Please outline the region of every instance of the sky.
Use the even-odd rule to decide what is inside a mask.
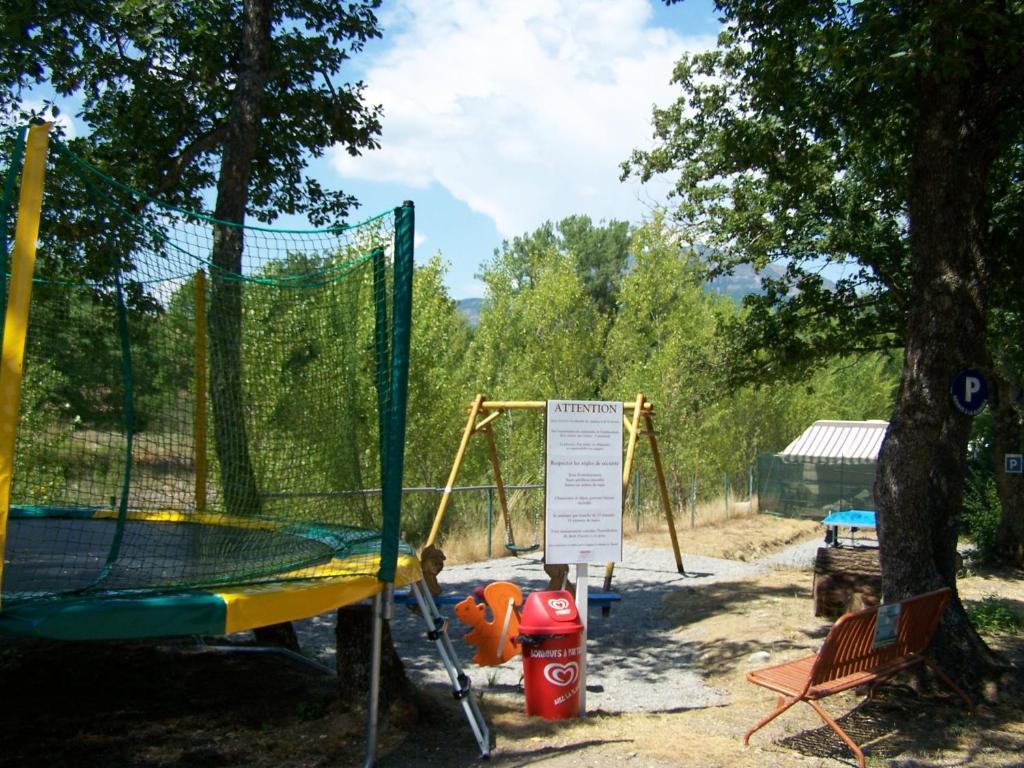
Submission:
[[[589,215],[595,223],[613,220],[638,222],[666,199],[667,179],[642,185],[635,178],[620,183],[620,165],[634,149],[651,147],[652,109],[671,104],[679,93],[670,83],[673,67],[683,53],[712,48],[720,28],[711,0],[685,0],[669,7],[659,0],[383,0],[378,16],[384,34],[353,56],[345,78],[366,83],[365,100],[383,106],[381,148],[353,158],[339,147],[312,161],[310,171],[327,188],[354,194],[362,205],[350,220],[357,221],[412,199],[416,205],[416,261],[422,263],[439,252],[449,268],[446,281],[452,299],[483,297],[484,288],[476,275],[502,242],[573,214]],[[75,105],[72,100],[61,117],[71,136],[82,131],[67,116]],[[304,226],[304,222],[281,219],[281,226]]]
[[[311,169],[324,185],[355,194],[362,204],[360,213],[375,213],[410,199],[416,203],[417,261],[421,263],[439,251],[449,266],[447,284],[453,299],[483,296],[483,287],[476,276],[501,242],[572,214],[588,215],[595,221],[624,220],[637,223],[665,198],[666,183],[642,185],[635,179],[619,182],[620,164],[634,148],[651,146],[651,108],[670,104],[678,94],[670,83],[673,66],[684,52],[712,48],[719,28],[710,0],[689,0],[669,7],[653,0],[385,0],[378,14],[385,34],[353,58],[348,77],[366,82],[366,100],[384,107],[381,148],[355,158],[340,150],[329,152]]]

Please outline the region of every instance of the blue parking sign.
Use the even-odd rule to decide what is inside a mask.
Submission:
[[[972,369],[966,369],[959,372],[953,379],[950,389],[956,408],[966,415],[974,416],[981,412],[985,406],[988,395],[988,385],[986,379],[979,371]]]
[[[1004,472],[1011,474],[1024,474],[1024,455],[1020,454],[1005,454],[1004,461]]]

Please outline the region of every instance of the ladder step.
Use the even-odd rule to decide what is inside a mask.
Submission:
[[[490,736],[488,727],[479,708],[478,702],[471,692],[471,680],[462,668],[447,630],[447,621],[441,616],[436,602],[431,599],[426,582],[422,580],[412,586],[410,592],[405,593],[407,605],[410,596],[413,604],[425,609],[421,617],[428,629],[427,637],[434,642],[451,681],[453,697],[461,703],[468,722],[480,749],[482,758],[490,757]],[[399,597],[396,593],[396,602]]]

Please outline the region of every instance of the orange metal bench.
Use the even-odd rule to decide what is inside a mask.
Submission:
[[[875,647],[877,607],[843,615],[833,625],[817,654],[747,673],[748,681],[779,693],[778,707],[745,733],[742,743],[747,744],[751,735],[801,700],[809,704],[856,755],[860,768],[865,768],[865,759],[862,751],[842,728],[819,704],[819,699],[863,685],[869,686],[868,697],[872,696],[876,688],[904,669],[920,664],[928,666],[939,679],[955,691],[972,712],[973,704],[964,692],[925,654],[950,598],[949,587],[901,600],[895,642],[881,647]]]

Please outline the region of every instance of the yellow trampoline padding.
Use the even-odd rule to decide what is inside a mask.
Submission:
[[[347,565],[345,559],[334,560],[329,565],[290,572],[286,576],[299,580],[256,585],[216,593],[226,604],[225,632],[232,633],[283,622],[308,618],[373,596],[381,589],[382,583],[374,576],[363,575],[368,571],[366,557],[359,557]],[[399,554],[394,586],[405,586],[421,578],[420,564],[415,556]],[[315,573],[319,578],[302,580],[303,572]]]
[[[191,524],[230,527],[251,530],[280,531],[287,526],[289,522],[262,518],[248,518],[223,514],[192,512],[186,512],[178,510],[129,510],[125,516],[126,520],[141,522],[166,523],[187,523]],[[105,520],[117,520],[120,514],[118,510],[98,509],[92,515],[92,519]]]

